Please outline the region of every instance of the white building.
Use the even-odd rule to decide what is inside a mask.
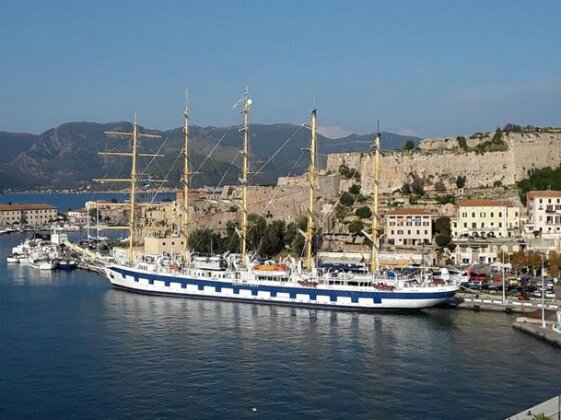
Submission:
[[[544,239],[557,239],[561,238],[561,191],[551,191],[532,191],[527,193],[527,204],[528,220],[525,226],[525,233],[534,233]]]
[[[422,209],[408,208],[399,209],[387,212],[385,216],[385,230],[388,243],[392,245],[417,245],[425,243],[431,243],[432,235],[432,229],[433,217],[430,211]]]

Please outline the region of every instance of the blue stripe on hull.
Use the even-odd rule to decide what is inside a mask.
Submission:
[[[364,307],[341,306],[330,304],[311,304],[294,302],[272,301],[237,298],[232,298],[225,296],[218,297],[214,296],[195,295],[182,293],[168,292],[157,292],[142,290],[114,284],[112,284],[114,289],[145,295],[174,297],[203,300],[229,302],[233,303],[254,304],[273,306],[298,307],[306,309],[327,310],[331,310],[369,313],[373,312],[396,313],[406,313],[419,312],[427,308],[394,308],[374,307],[370,308]]]
[[[349,297],[352,303],[358,304],[359,298],[372,300],[374,304],[382,304],[382,300],[404,300],[408,301],[452,298],[456,291],[428,292],[400,292],[329,290],[312,288],[269,285],[256,285],[189,278],[141,272],[141,273],[117,267],[110,268],[123,276],[133,277],[135,282],[139,282],[140,278],[147,280],[151,286],[156,281],[163,282],[168,288],[170,283],[179,283],[182,290],[186,289],[188,285],[196,285],[198,291],[203,291],[205,286],[213,288],[216,292],[220,293],[223,287],[232,289],[234,295],[239,295],[241,289],[251,291],[251,296],[258,296],[259,291],[269,293],[271,297],[276,297],[278,293],[285,293],[292,299],[296,299],[296,294],[307,295],[310,300],[317,301],[317,296],[327,296],[331,302],[336,302],[341,297]],[[242,301],[243,298],[221,296],[209,296],[208,299],[219,299],[233,301]],[[165,291],[167,292],[153,292],[162,295],[173,295],[202,297],[198,295],[190,295]],[[319,306],[326,307],[340,307],[336,305],[329,305],[322,303],[307,305],[315,308]],[[258,302],[279,304],[282,302],[274,301],[260,300]],[[291,306],[303,306],[304,303],[290,303]],[[256,302],[252,298],[245,301]],[[134,288],[126,288],[130,290],[138,290]]]

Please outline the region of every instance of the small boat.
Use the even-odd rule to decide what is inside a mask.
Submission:
[[[60,260],[58,263],[57,269],[62,270],[72,270],[76,268],[77,268],[78,265],[76,261],[74,260]]]
[[[6,257],[7,264],[8,263],[19,263],[20,261],[20,257],[16,255],[11,254]]]
[[[56,261],[45,259],[30,259],[29,263],[31,267],[40,270],[53,270],[57,267],[58,263]]]

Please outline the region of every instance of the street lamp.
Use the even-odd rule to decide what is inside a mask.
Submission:
[[[541,272],[542,292],[542,328],[546,328],[545,321],[545,291],[544,270],[544,256],[545,255],[541,254],[541,264],[542,262],[541,268]]]
[[[506,299],[505,280],[505,272],[504,253],[504,249],[503,251],[501,246],[502,260],[502,297],[503,305],[506,304]]]

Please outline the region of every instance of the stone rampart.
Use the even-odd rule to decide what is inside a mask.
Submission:
[[[528,170],[549,167],[558,167],[561,163],[561,133],[508,133],[503,138],[508,147],[505,151],[479,153],[462,151],[458,148],[437,148],[433,142],[431,148],[412,151],[396,151],[383,153],[380,162],[380,176],[379,180],[380,192],[391,192],[398,189],[415,175],[425,180],[425,189],[430,190],[436,182],[441,181],[448,187],[456,188],[455,181],[458,176],[466,176],[466,188],[477,188],[491,186],[498,182],[507,187],[527,177]],[[328,155],[327,164],[327,171],[337,172],[340,165],[344,164],[353,169],[358,169],[361,174],[361,182],[364,192],[372,192],[373,180],[372,171],[373,153],[338,153]]]

